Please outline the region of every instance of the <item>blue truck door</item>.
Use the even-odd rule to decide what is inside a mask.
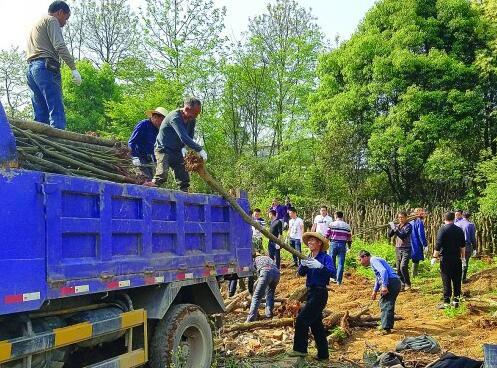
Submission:
[[[101,254],[102,232],[102,199],[101,194],[106,184],[102,182],[81,179],[60,175],[45,174],[45,182],[42,187],[45,198],[46,213],[47,269],[49,282],[64,282],[73,279],[98,277],[102,271]]]

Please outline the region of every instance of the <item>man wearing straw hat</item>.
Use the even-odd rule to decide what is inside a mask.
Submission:
[[[144,113],[149,117],[147,119],[140,121],[135,127],[128,141],[128,145],[131,150],[132,158],[132,164],[140,169],[140,170],[147,179],[151,180],[154,174],[154,165],[155,161],[154,150],[154,145],[162,122],[167,114],[166,108],[158,107],[153,110],[148,110]]]
[[[328,285],[331,277],[336,278],[336,271],[331,258],[327,253],[329,246],[329,241],[321,234],[317,232],[305,232],[302,237],[303,242],[308,246],[311,252],[311,257],[307,259],[301,260],[301,264],[298,269],[299,276],[307,276],[306,284],[307,288],[307,299],[306,303],[299,313],[295,322],[295,329],[293,350],[289,355],[295,357],[303,357],[307,355],[309,327],[314,337],[318,353],[317,360],[328,360],[329,356],[328,345],[326,337],[326,332],[323,325],[323,317],[322,313],[327,303],[328,297],[327,285]]]
[[[201,111],[201,101],[196,98],[191,97],[185,99],[183,107],[168,114],[161,125],[155,145],[155,156],[157,159],[157,165],[155,174],[152,180],[154,184],[159,185],[167,181],[168,169],[172,168],[180,190],[188,192],[190,184],[190,177],[184,166],[184,158],[187,152],[186,146],[195,151],[201,156],[205,162],[207,159],[207,153],[202,147],[193,140],[195,130],[196,120]]]

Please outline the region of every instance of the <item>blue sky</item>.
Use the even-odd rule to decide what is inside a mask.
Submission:
[[[369,8],[374,5],[375,0],[297,0],[304,8],[311,8],[312,12],[328,39],[333,40],[338,33],[341,39],[349,38]],[[24,0],[10,1],[0,0],[0,49],[4,49],[14,45],[24,49],[25,41],[31,25],[35,21],[42,15],[46,13],[50,0]],[[239,40],[241,32],[245,31],[250,17],[263,13],[269,1],[265,0],[214,0],[215,6],[226,6],[227,14],[225,21],[227,35]],[[136,9],[143,4],[143,0],[129,0],[132,7]]]

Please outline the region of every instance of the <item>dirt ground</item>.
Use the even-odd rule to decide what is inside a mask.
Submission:
[[[443,351],[449,351],[455,354],[483,360],[482,343],[497,343],[497,285],[494,281],[497,277],[497,267],[472,276],[468,284],[463,285],[463,293],[466,298],[458,310],[452,309],[445,311],[436,309],[441,297],[441,284],[438,280],[414,279],[412,290],[401,293],[397,299],[396,314],[403,319],[396,322],[391,334],[380,337],[375,328],[353,328],[350,335],[338,343],[330,343],[330,361],[346,363],[362,363],[364,352],[369,349],[380,351],[394,351],[396,344],[405,337],[426,334],[430,335],[438,341]],[[285,352],[292,350],[293,334],[293,327],[262,329],[238,333],[224,333],[220,329],[216,343],[216,350],[223,356],[230,356],[252,362],[256,367],[286,367],[295,366],[296,361],[286,357]],[[348,310],[351,314],[359,311],[369,304],[373,281],[357,274],[346,272],[342,286],[331,285],[327,308],[334,312],[342,312]],[[277,290],[277,298],[285,298],[293,291],[305,284],[305,278],[297,277],[295,268],[283,267],[280,283]],[[225,317],[224,326],[228,326],[245,321],[248,310],[240,308]],[[437,355],[421,354],[418,363],[410,366],[425,366],[420,362],[429,362],[436,359]],[[371,316],[379,316],[379,307],[377,301],[370,306]],[[313,340],[309,346],[309,357],[315,355]],[[419,358],[407,356],[413,363]],[[334,366],[332,362],[325,366]],[[307,366],[318,366],[312,363]]]

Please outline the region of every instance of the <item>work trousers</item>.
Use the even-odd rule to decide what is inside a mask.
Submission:
[[[399,275],[402,286],[406,286],[410,287],[411,285],[410,277],[409,272],[409,261],[411,258],[411,252],[412,252],[411,248],[396,248],[396,267],[398,275]]]
[[[147,157],[139,157],[139,158],[141,165],[139,168],[141,172],[146,178],[150,180],[153,178],[155,169],[155,165],[153,160]]]
[[[156,171],[152,181],[156,184],[159,185],[167,181],[168,173],[170,167],[174,172],[175,178],[180,190],[187,192],[189,188],[190,184],[190,177],[188,173],[185,168],[184,161],[181,155],[174,155],[174,159],[170,159],[173,157],[161,151],[155,150],[155,155],[157,162]]]
[[[399,278],[395,277],[393,278],[389,278],[387,287],[388,289],[388,293],[381,296],[379,302],[381,313],[381,325],[382,329],[388,330],[392,329],[394,325],[395,307],[396,300],[399,293],[401,289],[401,282]]]
[[[324,328],[322,319],[323,319],[322,313],[326,305],[328,298],[328,292],[326,287],[310,287],[308,290],[306,303],[297,316],[295,323],[295,329],[293,350],[299,352],[307,354],[308,346],[308,340],[309,328],[310,328],[314,337],[318,353],[317,357],[320,359],[325,359],[329,358],[329,354],[325,328]]]
[[[338,284],[342,284],[346,254],[346,242],[339,242],[331,241],[330,255],[331,257],[336,270],[337,270],[337,277],[336,279]],[[337,263],[337,257],[338,259],[338,266]]]
[[[299,252],[301,252],[301,240],[299,239],[294,239],[290,238],[290,246],[295,249]],[[300,261],[298,257],[294,255],[293,256],[293,261],[296,266],[300,265]]]
[[[235,278],[237,279],[230,280],[229,283],[229,296],[231,297],[235,295],[237,289],[238,281],[240,281],[240,288],[242,291],[245,290],[245,283],[244,278],[239,278],[241,279]],[[253,289],[255,280],[253,276],[249,276],[248,279],[248,290],[251,295],[253,294]]]
[[[61,82],[61,75],[60,71],[52,71],[47,69],[45,63],[47,59],[43,58],[29,62],[27,73],[27,83],[31,91],[31,99],[34,112],[34,120],[38,122],[48,124],[54,128],[61,129],[65,129],[66,125],[66,120],[63,102]]]
[[[472,246],[467,246],[465,250],[465,252],[466,266],[463,266],[462,269],[462,281],[465,282],[467,278],[467,271],[469,266],[469,262],[472,255],[473,250]]]
[[[276,243],[272,242],[274,241],[269,241],[268,248],[269,257],[275,262],[277,268],[280,269],[281,259],[280,253],[281,249],[276,249]]]
[[[451,298],[453,295],[453,301],[458,302],[461,295],[462,267],[462,263],[460,258],[448,258],[442,257],[440,263],[440,271],[443,284],[443,299],[444,303],[450,303]]]
[[[280,271],[273,267],[262,269],[259,274],[258,280],[253,294],[249,313],[247,318],[247,322],[251,322],[257,320],[259,306],[264,295],[266,299],[265,315],[268,319],[273,315],[275,291],[280,279]]]
[[[415,277],[418,275],[419,267],[419,262],[420,262],[419,260],[415,261],[413,259],[412,276]]]

